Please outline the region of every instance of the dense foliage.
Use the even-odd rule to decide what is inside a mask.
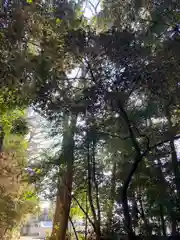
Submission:
[[[23,38],[19,35],[21,30],[17,28],[18,22],[22,20],[20,14],[18,14],[18,6],[9,6],[9,9],[2,8],[1,17],[1,26],[0,39],[1,43],[0,52],[0,69],[1,74],[0,91],[0,168],[1,166],[0,180],[0,239],[16,239],[20,232],[20,228],[27,214],[33,211],[35,207],[38,203],[38,199],[33,185],[29,185],[26,172],[24,170],[27,166],[28,158],[27,157],[28,142],[26,136],[28,133],[28,122],[26,109],[29,103],[28,91],[25,94],[25,90],[27,83],[26,66],[27,62],[25,57],[26,51],[24,46],[23,48]],[[20,29],[22,25],[18,25]]]
[[[52,141],[51,149],[47,148],[39,158],[35,157],[31,167],[36,169],[29,179],[39,192],[55,202],[52,233],[51,240],[65,240],[69,220],[72,224],[76,238],[91,239],[112,238],[127,235],[130,240],[138,236],[144,237],[178,235],[180,223],[180,199],[179,132],[180,78],[179,80],[180,61],[179,4],[174,1],[119,1],[102,1],[100,11],[88,21],[83,12],[84,1],[58,1],[51,6],[48,2],[33,1],[13,3],[7,7],[2,18],[6,23],[1,26],[1,73],[2,77],[0,94],[1,126],[0,149],[7,154],[8,162],[12,169],[14,161],[24,163],[26,149],[24,135],[28,130],[26,125],[24,109],[31,107],[43,118],[48,137],[46,141]],[[80,218],[84,223],[80,231],[73,222]],[[15,187],[23,186],[22,181],[18,180]],[[7,202],[15,201],[16,196],[12,195]],[[18,147],[8,146],[11,141],[16,143]],[[17,175],[15,170],[12,174],[8,169],[10,176]],[[5,190],[6,197],[9,197],[7,188]],[[16,218],[12,209],[13,222]],[[18,154],[12,155],[13,150]],[[6,161],[2,158],[2,165]]]

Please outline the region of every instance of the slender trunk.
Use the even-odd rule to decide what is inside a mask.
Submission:
[[[120,116],[122,116],[127,126],[129,132],[129,136],[131,139],[135,152],[135,156],[134,161],[128,175],[127,176],[124,182],[122,189],[122,204],[126,230],[128,234],[129,239],[134,239],[135,234],[134,233],[132,227],[131,218],[129,212],[128,199],[127,195],[129,186],[136,171],[140,162],[142,161],[144,156],[147,155],[150,150],[162,145],[162,144],[170,141],[170,140],[174,143],[175,136],[173,135],[172,134],[172,139],[167,140],[163,142],[161,142],[155,145],[150,147],[149,144],[149,139],[147,139],[147,148],[142,154],[141,148],[136,138],[136,136],[134,132],[133,127],[127,113],[123,107],[123,106],[120,101],[117,101],[117,105],[119,110]],[[176,173],[177,170],[179,173],[177,161],[176,162],[176,169],[174,169],[177,182],[180,187],[179,181],[180,173],[178,176]],[[174,158],[175,156],[176,151],[172,152],[174,153]],[[173,160],[177,160],[178,159],[176,158]]]
[[[164,237],[167,237],[166,230],[166,226],[164,216],[164,208],[162,204],[159,204],[159,208],[160,214],[161,225],[162,233]]]
[[[133,231],[131,218],[128,204],[128,200],[127,193],[130,183],[135,172],[138,167],[139,163],[142,159],[142,155],[141,157],[138,153],[135,158],[134,163],[133,163],[129,173],[125,181],[124,182],[122,189],[122,205],[124,217],[124,223],[127,234],[129,239],[134,239],[135,235],[134,231]]]
[[[101,223],[101,213],[100,209],[99,194],[99,190],[98,183],[96,177],[96,170],[95,153],[95,145],[96,143],[93,139],[92,148],[92,171],[93,169],[92,174],[93,180],[95,191],[96,206],[97,212],[97,220],[96,224],[97,232],[97,238],[95,239],[100,239],[101,233],[100,229]]]
[[[161,233],[161,220],[159,216],[155,219],[157,219],[157,230],[156,228],[157,234],[158,236],[162,236]]]
[[[158,174],[160,177],[163,190],[164,188],[165,194],[167,194],[167,188],[169,187],[164,177],[162,170],[161,163],[160,159],[158,159]],[[173,236],[177,234],[177,223],[175,218],[174,215],[173,211],[171,209],[170,213],[171,225],[171,235]],[[160,204],[161,206],[159,207],[161,207],[160,211],[161,225],[162,231],[164,236],[167,236],[166,229],[166,220],[165,222],[163,211],[164,213],[164,208],[162,204]],[[166,199],[166,195],[164,196]],[[167,197],[169,197],[168,195]]]
[[[179,166],[178,159],[175,147],[174,140],[175,135],[172,124],[170,113],[168,109],[166,111],[167,121],[168,119],[169,131],[170,142],[171,154],[172,165],[174,176],[174,180],[179,197],[180,195],[180,171]]]
[[[100,229],[100,225],[98,219],[96,215],[96,213],[93,201],[92,194],[92,164],[90,158],[90,149],[89,149],[90,147],[88,142],[88,148],[87,146],[88,150],[87,148],[88,152],[87,154],[88,170],[88,195],[90,206],[93,216],[95,229],[96,237],[97,240],[100,239],[101,234]]]
[[[132,223],[129,211],[128,200],[128,199],[127,195],[129,186],[136,171],[140,162],[142,161],[143,157],[141,153],[141,149],[137,140],[134,132],[133,127],[129,119],[128,115],[119,99],[118,102],[117,102],[119,110],[120,116],[122,116],[127,126],[129,133],[130,139],[131,137],[132,144],[135,150],[135,156],[134,161],[128,175],[127,176],[124,182],[122,189],[122,203],[124,218],[124,222],[125,228],[127,232],[128,236],[129,239],[133,239],[135,238],[135,234],[132,228]]]
[[[4,130],[3,132],[3,128],[4,127],[0,126],[0,154],[2,152],[4,139],[5,135]]]
[[[157,162],[158,160],[157,169],[157,173],[160,178],[161,186],[162,187],[163,187],[165,195],[162,197],[166,197],[167,193],[167,187],[168,189],[167,183],[164,177],[164,175],[162,171],[162,165],[160,160],[158,157]],[[161,227],[163,235],[164,236],[166,237],[167,236],[166,229],[166,222],[164,218],[164,206],[161,204],[159,204],[160,217],[161,223]]]
[[[138,226],[138,215],[139,211],[137,203],[135,191],[133,191],[132,194],[132,223],[134,231],[136,234],[136,229]]]
[[[77,117],[73,115],[71,120],[69,116],[65,116],[64,121],[64,131],[63,135],[62,154],[60,158],[60,165],[62,160],[63,161],[65,162],[65,170],[61,179],[59,179],[58,186],[55,214],[54,218],[52,234],[51,236],[52,240],[65,240],[66,236],[66,231],[68,227],[68,223],[70,208],[72,196],[71,198],[73,175],[74,150],[74,138],[76,123]],[[70,126],[68,123],[70,119],[71,121]]]
[[[149,224],[149,222],[145,215],[143,204],[141,195],[139,192],[139,201],[140,209],[141,217],[144,223],[145,228],[148,236],[152,236],[152,230]]]
[[[88,145],[87,161],[88,165],[88,197],[90,205],[91,210],[93,215],[94,223],[98,222],[97,221],[97,219],[95,209],[93,202],[92,193],[92,165],[90,159],[89,143]]]
[[[174,173],[175,181],[174,179],[176,187],[179,197],[180,195],[180,176],[179,165],[177,155],[175,148],[174,142],[172,139],[170,142],[171,151],[172,163],[172,165]]]
[[[69,215],[69,219],[73,229],[75,236],[76,240],[79,240],[77,231],[76,230],[75,226],[71,217]]]
[[[85,215],[87,219],[92,226],[95,232],[96,227],[95,229],[95,227],[94,222],[93,222],[88,214],[88,211],[84,210],[84,208],[80,205],[79,201],[74,197],[76,196],[72,196],[72,197],[76,202],[78,206],[82,211]]]
[[[122,204],[124,217],[124,221],[125,229],[128,235],[128,239],[131,240],[133,240],[135,236],[132,226],[132,223],[131,218],[129,213],[129,209],[127,195],[125,195],[122,200]]]
[[[178,159],[175,147],[174,140],[175,135],[176,135],[173,128],[173,124],[172,124],[170,112],[168,108],[166,110],[166,115],[168,122],[169,132],[170,142],[171,156],[172,166],[174,177],[174,181],[176,188],[178,196],[180,197],[180,173]],[[172,212],[171,221],[171,231],[173,236],[177,234],[177,222],[175,218],[174,219],[174,215]]]
[[[2,154],[3,149],[3,145],[5,134],[2,126],[0,126],[0,154]],[[8,228],[4,229],[0,229],[0,238],[3,240],[5,237],[6,239],[6,234],[8,230]]]
[[[116,159],[114,159],[114,161],[112,171],[111,185],[110,196],[109,195],[110,202],[107,215],[107,228],[108,232],[111,230],[112,222],[113,209],[114,205],[116,189],[116,170],[117,166]]]
[[[85,219],[85,240],[87,240],[88,230],[88,219],[86,214]],[[86,211],[88,214],[88,196],[86,191]]]
[[[177,223],[173,216],[171,216],[171,234],[172,236],[176,236],[177,234]]]

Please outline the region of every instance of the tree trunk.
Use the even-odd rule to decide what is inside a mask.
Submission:
[[[64,177],[62,184],[59,186],[60,188],[58,192],[56,203],[56,207],[53,225],[52,238],[54,240],[65,240],[66,236],[66,232],[68,227],[68,222],[70,209],[71,201],[72,180],[72,176],[73,172],[68,170]]]
[[[71,120],[69,116],[65,116],[64,121],[64,127],[62,149],[62,155],[61,155],[59,164],[60,164],[65,161],[65,169],[63,173],[63,176],[59,179],[58,186],[56,202],[56,206],[53,224],[53,228],[51,238],[53,240],[65,240],[66,236],[66,232],[68,227],[68,223],[71,201],[71,194],[72,188],[73,174],[74,152],[74,137],[77,117],[76,116],[72,116]],[[68,125],[69,120],[72,121]]]
[[[171,119],[171,117],[169,109],[167,107],[166,112],[166,116],[168,121],[169,133],[170,142],[171,156],[172,166],[174,177],[174,182],[176,187],[177,193],[180,199],[180,171],[179,166],[178,159],[176,151],[174,142],[174,138],[176,134],[174,131],[173,126]],[[177,234],[177,222],[175,218],[174,219],[174,215],[172,212],[171,221],[171,228],[172,236],[178,235]]]
[[[53,227],[52,232],[51,239],[54,240],[58,239],[59,235],[58,237],[58,229],[60,225],[60,217],[61,213],[60,208],[61,203],[60,198],[60,193],[61,192],[57,191],[56,201],[55,214],[54,212]]]
[[[139,194],[139,201],[140,207],[141,217],[144,223],[145,228],[148,236],[152,236],[152,230],[149,224],[149,222],[145,215],[144,209],[143,206],[142,197],[140,192]]]
[[[163,173],[162,168],[161,160],[158,157],[157,159],[158,162],[157,167],[158,165],[157,171],[158,169],[157,173],[160,178],[161,186],[164,190],[164,193],[163,198],[169,197],[167,196],[167,192],[168,186]],[[161,204],[159,204],[160,216],[161,223],[161,227],[163,235],[164,236],[166,237],[167,236],[166,229],[166,222],[164,218],[164,206]]]
[[[159,208],[160,214],[161,225],[162,233],[164,237],[167,237],[166,230],[166,226],[164,216],[164,208],[162,204],[159,204]]]
[[[92,170],[92,162],[90,156],[90,145],[88,141],[87,152],[88,150],[87,155],[88,171],[88,195],[90,206],[92,213],[94,222],[95,230],[94,228],[96,235],[96,240],[99,240],[101,236],[100,225],[100,220],[96,214],[96,213],[93,201],[92,190],[93,181],[92,176],[93,175]],[[98,197],[97,195],[96,197]]]
[[[171,234],[172,236],[176,236],[177,234],[177,223],[173,216],[171,216]]]
[[[101,229],[100,231],[101,223],[101,214],[99,198],[99,188],[98,183],[96,177],[96,162],[95,155],[96,141],[93,140],[92,145],[92,170],[93,170],[92,172],[93,182],[95,190],[96,207],[97,211],[96,229],[96,238],[97,240],[100,239],[101,235]]]
[[[136,234],[136,230],[138,226],[138,219],[139,219],[138,215],[139,211],[137,203],[136,194],[134,189],[132,192],[132,223],[135,234]]]
[[[125,229],[128,235],[128,239],[131,240],[133,240],[135,237],[134,231],[133,231],[131,218],[129,213],[129,209],[127,195],[124,195],[123,199],[122,200],[122,204],[124,217],[124,221]]]
[[[175,148],[174,142],[172,139],[170,142],[171,151],[172,163],[172,165],[174,173],[175,181],[174,179],[176,187],[179,197],[180,195],[180,178],[179,163],[178,164],[177,154]]]
[[[168,119],[169,133],[170,141],[171,155],[172,165],[174,176],[174,180],[179,197],[180,197],[180,173],[178,160],[176,151],[174,143],[174,139],[175,135],[173,128],[170,114],[168,108],[166,111],[167,121]]]
[[[86,214],[85,217],[85,233],[84,231],[85,237],[84,236],[85,240],[87,240],[88,232],[88,219]],[[86,213],[88,213],[88,195],[86,191]]]
[[[5,135],[4,130],[3,132],[3,128],[4,127],[0,126],[0,154],[2,151],[3,147],[3,143]]]
[[[79,240],[77,230],[76,232],[76,228],[73,222],[71,217],[69,215],[69,219],[73,229],[76,240]]]
[[[114,161],[112,171],[111,185],[110,196],[109,195],[110,202],[107,214],[107,227],[108,233],[111,229],[112,221],[113,210],[115,198],[116,188],[116,170],[117,166],[116,159],[114,159]]]
[[[130,239],[134,239],[135,238],[135,234],[133,230],[132,225],[131,217],[129,212],[128,199],[127,194],[129,186],[131,182],[133,176],[137,169],[139,164],[142,159],[142,156],[138,154],[135,156],[134,163],[133,162],[132,166],[128,175],[127,176],[126,180],[124,182],[122,189],[122,205],[124,217],[124,221],[125,229],[128,235],[129,240]]]
[[[167,194],[167,192],[168,186],[163,173],[162,168],[161,160],[158,157],[157,159],[157,173],[160,179],[161,187],[164,189],[164,193],[162,197],[164,198],[168,197]],[[163,236],[167,237],[166,230],[166,222],[164,218],[164,206],[161,204],[159,204],[160,219],[162,232]]]
[[[128,199],[127,195],[129,186],[136,171],[140,162],[142,161],[143,157],[143,156],[141,153],[141,149],[139,144],[136,138],[136,136],[134,132],[133,127],[131,123],[127,113],[124,108],[120,100],[118,100],[117,103],[118,108],[120,116],[122,116],[127,126],[129,133],[130,138],[132,142],[132,144],[135,150],[135,157],[133,163],[129,172],[124,182],[122,189],[122,203],[124,218],[124,222],[125,228],[127,232],[129,240],[135,238],[135,234],[132,228],[132,223],[129,211],[128,200]]]

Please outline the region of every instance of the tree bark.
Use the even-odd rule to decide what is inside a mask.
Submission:
[[[138,167],[139,162],[142,160],[142,157],[137,154],[135,158],[135,160],[126,179],[124,182],[122,189],[122,203],[124,218],[124,222],[125,228],[127,232],[129,240],[130,239],[134,239],[135,235],[132,227],[132,223],[129,211],[128,201],[127,192],[129,187],[130,181],[131,183],[132,178]]]
[[[84,233],[85,237],[84,235],[85,240],[87,240],[88,230],[88,219],[86,214],[85,216],[85,232]],[[86,191],[86,213],[88,213],[88,196]]]
[[[53,228],[51,238],[53,240],[65,240],[66,236],[66,232],[68,227],[68,223],[71,201],[72,197],[71,196],[72,187],[73,175],[74,151],[74,137],[76,126],[77,117],[75,116],[65,116],[64,119],[64,127],[62,149],[62,153],[59,161],[59,164],[61,164],[63,160],[65,164],[65,170],[61,179],[59,178],[57,194],[56,202],[56,206],[53,224]],[[67,123],[70,121],[70,124]]]
[[[95,208],[93,203],[92,192],[92,168],[90,160],[89,143],[88,146],[88,151],[87,155],[88,169],[87,168],[88,172],[88,197],[90,205],[91,210],[93,215],[94,223],[97,221],[96,216]]]
[[[92,182],[93,184],[92,177],[92,162],[90,158],[90,145],[88,141],[87,152],[88,150],[87,154],[88,170],[88,195],[90,206],[92,212],[94,223],[96,236],[96,240],[99,240],[101,236],[100,226],[100,222],[96,214],[96,213],[93,201],[92,192]]]
[[[134,132],[133,127],[130,121],[127,113],[122,105],[120,100],[119,99],[117,103],[118,107],[119,113],[123,118],[127,126],[129,132],[129,136],[132,142],[132,144],[135,150],[135,156],[134,161],[127,177],[124,182],[122,189],[122,203],[124,218],[124,222],[125,228],[127,232],[129,240],[135,238],[135,234],[132,227],[132,223],[129,211],[128,201],[127,192],[128,194],[128,189],[134,174],[136,171],[140,162],[142,161],[143,157],[143,156],[141,153],[141,149],[137,140]]]
[[[79,240],[77,231],[76,230],[75,226],[71,217],[69,215],[69,219],[73,229],[75,236],[76,240]]]
[[[180,197],[180,172],[178,160],[176,151],[174,141],[175,134],[173,129],[170,113],[168,108],[166,111],[166,116],[168,121],[169,133],[170,145],[171,151],[171,155],[172,165],[174,176],[174,180],[179,197]]]
[[[179,175],[180,177],[179,165],[177,157],[177,153],[176,152],[173,137],[172,140],[170,142],[171,151],[172,163],[174,173],[175,181],[176,188],[179,196],[180,196],[180,179]]]
[[[4,139],[5,135],[4,130],[3,132],[3,128],[4,127],[0,126],[0,154],[2,152]]]
[[[175,148],[174,139],[176,135],[175,131],[174,131],[172,122],[169,108],[167,106],[166,111],[166,115],[168,122],[168,131],[170,140],[171,158],[172,166],[174,177],[174,181],[176,188],[179,199],[180,197],[180,172],[178,160],[177,153]],[[171,228],[172,236],[178,235],[177,234],[177,222],[173,215],[174,215],[172,212],[171,221]]]
[[[158,165],[157,171],[158,169],[157,173],[160,178],[161,185],[163,186],[160,186],[164,189],[165,195],[164,197],[166,197],[167,193],[167,188],[168,188],[166,180],[165,181],[164,175],[162,171],[162,166],[161,161],[158,157],[157,162],[158,160],[157,167]],[[167,236],[166,229],[166,222],[164,218],[164,206],[161,204],[159,204],[160,217],[161,223],[161,227],[163,235],[164,236],[166,237]]]
[[[167,237],[166,230],[166,226],[164,216],[164,208],[162,204],[159,204],[159,208],[160,214],[161,225],[162,233],[164,237]]]
[[[146,231],[148,236],[152,236],[152,230],[149,224],[149,223],[148,219],[147,219],[145,214],[143,205],[142,196],[140,192],[139,191],[139,196],[138,196],[140,208],[140,212],[142,220],[143,220]]]
[[[127,126],[129,132],[129,136],[132,142],[133,146],[135,150],[135,156],[134,161],[128,175],[127,176],[124,182],[122,189],[122,203],[124,218],[125,222],[125,226],[128,236],[129,239],[134,239],[135,235],[132,228],[132,223],[131,218],[129,212],[128,199],[127,194],[129,186],[136,171],[140,162],[143,160],[144,156],[146,156],[150,150],[154,149],[159,146],[160,146],[164,143],[171,141],[174,145],[174,139],[178,136],[176,136],[172,134],[168,140],[165,140],[150,147],[149,144],[149,139],[147,139],[147,148],[142,154],[142,150],[138,142],[130,120],[129,119],[128,115],[120,101],[117,102],[117,103],[120,116],[122,116]],[[177,171],[179,173],[178,165],[177,161],[177,157],[176,153],[175,148],[174,148],[172,161],[174,161],[176,166],[174,168],[175,175],[176,179],[176,181],[178,184],[178,189],[180,189],[180,183],[179,179],[180,175],[177,175]],[[171,119],[169,119],[170,124],[171,123]],[[170,131],[170,133],[173,133],[173,131]],[[172,123],[170,126],[172,127]]]
[[[96,235],[96,239],[100,239],[101,235],[101,229],[100,231],[101,223],[101,214],[99,198],[99,188],[98,183],[96,177],[96,166],[95,151],[96,143],[93,139],[92,148],[92,168],[93,172],[92,173],[93,177],[93,181],[95,190],[95,194],[96,204],[97,214],[96,229],[97,227],[96,231],[97,231]]]
[[[177,234],[177,223],[175,219],[174,220],[174,216],[171,216],[171,234],[172,236],[176,236]]]
[[[138,207],[137,202],[135,191],[134,189],[132,192],[132,223],[135,234],[136,234],[136,229],[138,226],[138,219],[139,219],[138,215],[139,211]]]
[[[114,161],[112,171],[111,185],[110,196],[109,195],[110,202],[107,214],[107,228],[108,232],[111,230],[112,222],[113,209],[114,205],[115,198],[116,188],[116,170],[117,166],[116,159],[114,159]]]

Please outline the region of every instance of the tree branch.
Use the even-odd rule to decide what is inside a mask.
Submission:
[[[79,240],[76,229],[73,222],[71,217],[69,215],[69,219],[71,223],[73,229],[76,239],[77,240]]]
[[[95,225],[91,219],[90,218],[88,214],[80,204],[79,202],[73,194],[72,197],[74,200],[75,200],[79,207],[85,215],[93,227],[95,229],[96,229]]]

